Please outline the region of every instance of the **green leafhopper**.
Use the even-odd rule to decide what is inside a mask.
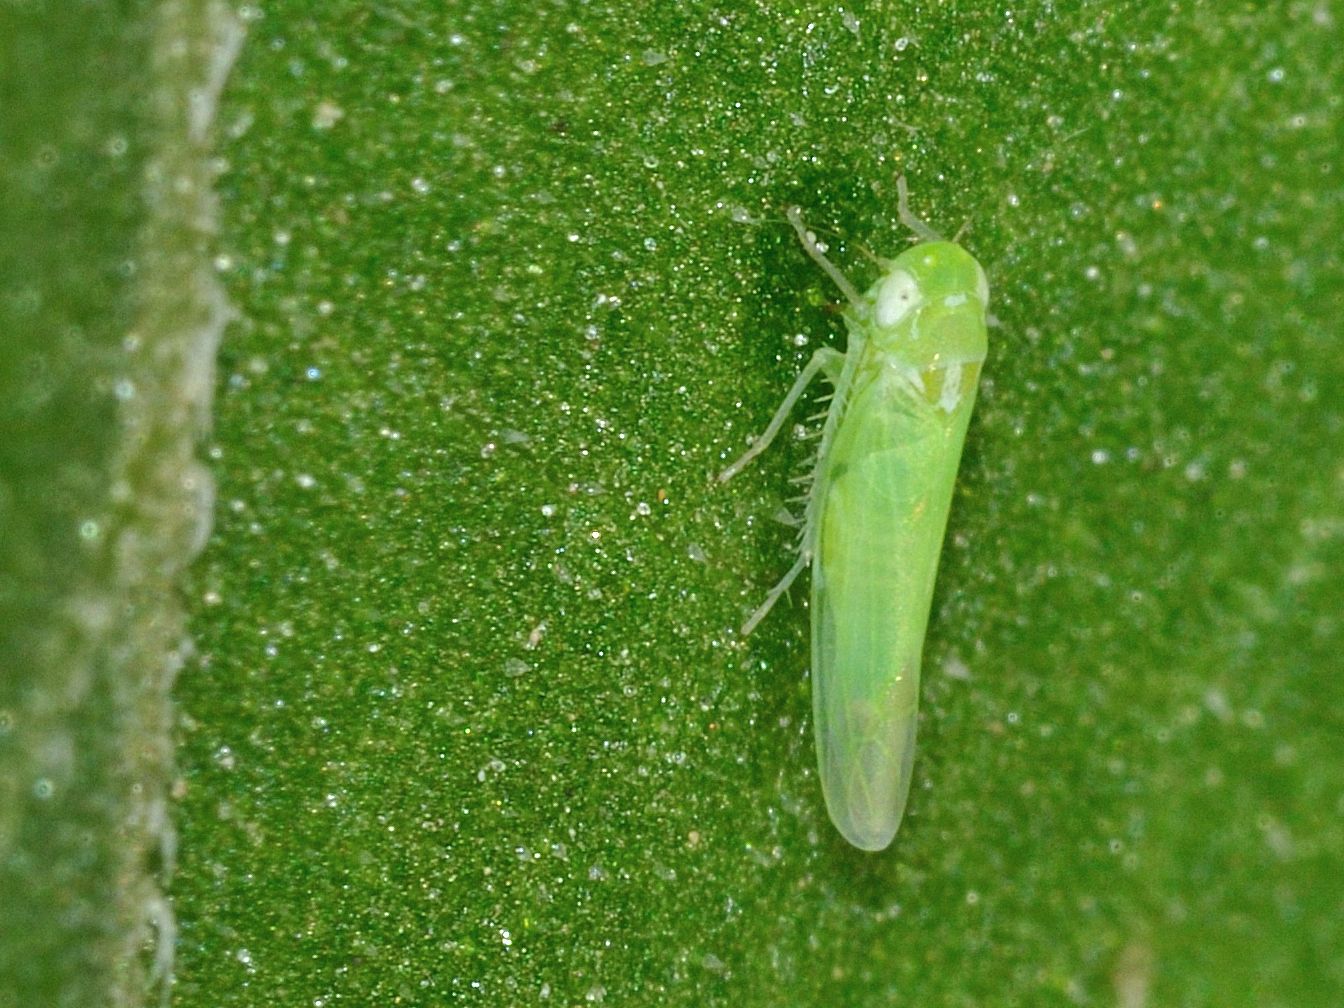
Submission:
[[[922,649],[956,473],[987,347],[988,284],[981,266],[958,243],[944,240],[909,211],[904,178],[898,179],[898,215],[919,241],[893,260],[879,260],[884,272],[863,295],[824,254],[795,207],[787,215],[809,256],[831,277],[846,298],[847,352],[825,347],[815,351],[761,437],[718,478],[731,479],[776,437],[808,385],[820,372],[835,386],[821,435],[797,561],[741,629],[749,634],[808,563],[811,567],[811,623],[814,720],[821,784],[830,817],[843,836],[857,848],[875,851],[888,847],[902,821],[911,782]]]

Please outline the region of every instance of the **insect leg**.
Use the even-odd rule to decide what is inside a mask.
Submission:
[[[815,351],[812,357],[801,372],[764,432],[743,455],[718,475],[719,482],[725,482],[738,473],[770,444],[783,426],[796,403],[807,387],[820,371],[826,371],[829,377],[836,377],[845,355],[832,347],[821,347]]]
[[[771,590],[764,601],[752,614],[740,629],[740,635],[745,636],[750,634],[771,609],[777,600],[786,592],[793,582],[810,561],[810,555],[805,551],[800,551],[799,557],[789,571]]]
[[[836,284],[860,318],[866,317],[869,307],[857,290],[844,275],[825,255],[818,246],[815,238],[807,229],[802,220],[799,208],[791,206],[786,213],[786,217],[795,230],[807,253]]]
[[[897,210],[900,221],[922,241],[940,241],[944,240],[940,234],[912,213],[908,204],[908,190],[904,175],[899,175],[896,181],[898,196],[898,205]]]

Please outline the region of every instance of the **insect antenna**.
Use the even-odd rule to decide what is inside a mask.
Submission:
[[[733,222],[753,226],[768,225],[797,227],[792,223],[792,214],[801,212],[799,207],[787,207],[783,216],[770,215],[754,216],[745,207],[735,206],[727,209]],[[809,227],[808,229],[815,237],[826,237],[841,242],[850,241],[865,254],[869,254],[865,246],[852,239],[848,239],[840,232],[834,229],[819,227]],[[778,214],[778,205],[773,208]]]
[[[859,252],[872,263],[877,266],[884,269],[890,264],[890,260],[885,259],[872,252],[870,248],[861,242],[853,239],[852,243]]]

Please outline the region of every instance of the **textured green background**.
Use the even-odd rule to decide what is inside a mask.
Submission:
[[[194,585],[201,664],[184,682],[184,864],[178,883],[182,1005],[349,1004],[889,1005],[1106,1004],[1150,983],[1152,1004],[1337,1005],[1344,989],[1339,854],[1344,845],[1341,460],[1341,48],[1330,5],[1276,5],[1235,15],[1196,4],[861,5],[847,18],[837,5],[379,4],[264,4],[223,111],[226,282],[245,319],[225,342],[217,427],[221,507],[214,543]],[[959,486],[927,649],[922,736],[910,816],[892,850],[874,857],[848,849],[827,824],[812,763],[804,611],[784,608],[745,643],[732,630],[785,568],[791,531],[771,520],[806,452],[794,444],[725,488],[711,477],[762,425],[815,342],[837,336],[832,290],[778,220],[785,205],[881,251],[903,247],[892,183],[908,173],[919,212],[950,230],[970,219],[966,241],[991,274],[998,325]],[[836,255],[865,283],[872,270],[842,241]]]
[[[245,7],[250,32],[219,116],[223,212],[217,265],[240,316],[222,346],[212,460],[220,490],[213,542],[187,583],[198,655],[181,680],[177,1004],[190,1008],[281,1005],[1084,1005],[1337,1006],[1344,997],[1344,659],[1344,352],[1343,39],[1338,4],[677,4],[285,2]],[[921,741],[909,814],[893,848],[876,857],[849,849],[827,823],[813,766],[804,607],[781,608],[746,642],[733,630],[785,568],[793,531],[773,520],[808,449],[782,444],[726,488],[712,477],[758,431],[817,342],[842,339],[832,290],[778,219],[796,202],[860,283],[873,275],[858,248],[900,249],[893,178],[904,171],[920,215],[964,239],[990,274],[997,324],[956,497],[926,649]]]

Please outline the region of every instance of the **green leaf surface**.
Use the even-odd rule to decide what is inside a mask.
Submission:
[[[249,35],[219,115],[222,217],[217,263],[238,317],[223,343],[212,454],[219,495],[214,538],[188,584],[198,659],[181,677],[177,1002],[185,1008],[278,1005],[1338,1005],[1344,995],[1344,763],[1344,462],[1342,37],[1335,4],[525,4],[275,0],[244,8]],[[905,172],[919,214],[962,239],[989,272],[997,324],[963,463],[926,645],[920,745],[909,812],[893,848],[877,856],[850,849],[826,821],[813,762],[803,592],[744,641],[734,629],[788,565],[793,530],[774,520],[810,450],[789,442],[725,487],[712,476],[759,431],[813,347],[843,340],[832,291],[781,219],[796,203],[858,283],[874,275],[862,252],[904,248],[893,181]]]

